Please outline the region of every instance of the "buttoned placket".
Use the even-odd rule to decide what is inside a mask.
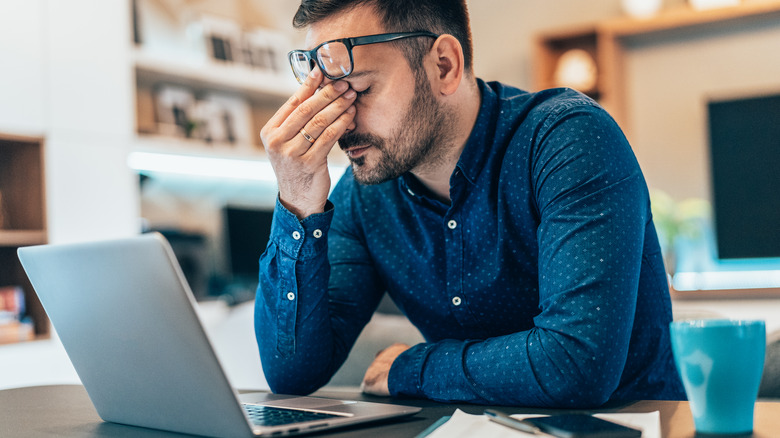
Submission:
[[[452,182],[451,194],[452,198],[452,204],[443,220],[445,237],[447,276],[447,294],[452,312],[461,324],[465,326],[470,324],[468,320],[467,304],[463,289],[463,225],[458,200],[459,188],[464,182],[460,170],[456,169]]]

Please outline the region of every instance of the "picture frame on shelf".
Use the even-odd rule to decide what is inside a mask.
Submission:
[[[224,93],[211,92],[203,95],[199,101],[204,109],[202,114],[207,118],[199,120],[204,124],[212,142],[217,143],[225,143],[233,145],[242,145],[252,143],[252,125],[251,106],[244,98]]]
[[[241,51],[242,43],[242,28],[234,21],[213,16],[205,15],[201,17],[202,30],[206,43],[206,49],[210,58],[218,62],[241,62],[243,58]]]
[[[291,48],[291,42],[283,33],[265,28],[255,28],[248,30],[243,29],[234,21],[211,16],[202,16],[201,21],[201,27],[206,43],[208,55],[214,61],[241,65],[275,74],[283,73],[286,63],[286,54]]]
[[[244,63],[249,65],[257,69],[267,71],[274,74],[284,74],[287,64],[286,54],[291,48],[291,43],[287,37],[280,33],[266,29],[260,29],[258,28],[243,34],[244,48],[243,52],[244,56]]]

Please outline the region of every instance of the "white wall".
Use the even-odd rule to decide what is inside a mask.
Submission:
[[[44,69],[44,42],[45,36],[43,18],[43,0],[4,0],[0,5],[0,132],[10,132],[22,135],[39,136],[44,130],[46,115],[46,104]]]
[[[776,56],[780,40],[780,24],[775,17],[760,21],[741,21],[733,27],[725,26],[713,30],[673,32],[669,35],[643,37],[632,42],[626,58],[627,96],[631,141],[649,185],[664,190],[678,200],[690,197],[710,198],[705,103],[706,96],[771,91],[780,92],[780,56]],[[475,1],[469,1],[475,50],[475,69],[478,75],[486,79],[496,79],[527,89],[532,89],[532,38],[538,31],[559,30],[570,25],[584,24],[623,15],[619,0],[584,2],[576,0],[507,0]],[[685,0],[665,0],[662,5],[668,8],[685,5]],[[767,0],[742,0],[746,2],[762,2]]]
[[[627,98],[633,145],[643,167],[649,184],[681,197],[710,198],[710,179],[706,103],[709,98],[743,97],[756,93],[780,92],[780,21],[776,19],[755,20],[741,27],[721,26],[715,30],[690,31],[661,38],[643,38],[630,45],[626,58]]]
[[[130,9],[128,0],[2,0],[0,7],[0,132],[44,137],[47,216],[50,242],[58,242],[93,239],[134,234],[138,229],[138,199],[135,179],[125,164],[130,147],[134,122],[132,78],[129,61],[130,35]]]
[[[50,0],[45,3],[44,20],[46,31],[46,63],[49,98],[47,105],[49,112],[47,131],[47,192],[50,241],[55,242],[83,240],[129,235],[138,232],[138,206],[136,182],[125,161],[130,148],[134,124],[133,86],[129,53],[131,42],[129,1],[70,0],[66,1]]]

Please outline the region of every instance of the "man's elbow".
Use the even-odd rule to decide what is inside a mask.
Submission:
[[[320,389],[323,385],[298,379],[293,379],[288,376],[280,377],[272,377],[266,376],[266,380],[271,391],[276,394],[299,395],[308,395]]]
[[[618,379],[607,375],[597,376],[582,374],[577,375],[572,373],[564,377],[564,384],[554,390],[548,391],[551,401],[552,407],[560,408],[581,409],[596,408],[601,406],[608,402],[618,386]]]

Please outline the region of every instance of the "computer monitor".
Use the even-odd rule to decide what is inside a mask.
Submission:
[[[228,266],[231,275],[234,281],[247,281],[256,282],[259,274],[259,258],[266,248],[269,239],[273,214],[273,210],[269,209],[231,206],[225,206],[224,210],[225,230],[225,242],[227,246]]]
[[[723,100],[713,100],[708,103],[709,133],[714,220],[718,254],[718,259],[771,258],[780,257],[780,94]]]

